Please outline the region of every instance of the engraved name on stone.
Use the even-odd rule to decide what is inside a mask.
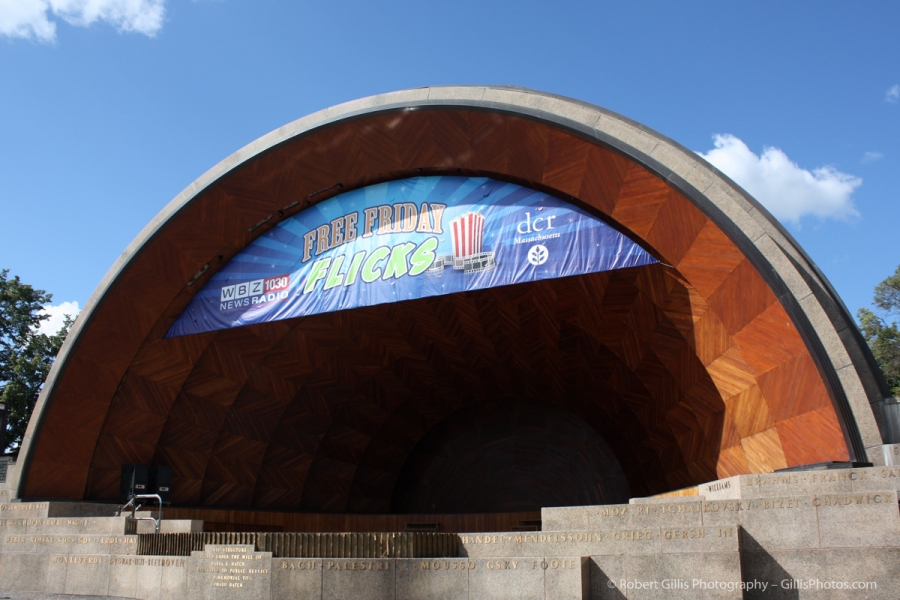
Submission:
[[[92,543],[109,544],[136,544],[136,539],[130,536],[108,537],[102,537],[98,540],[82,536],[5,536],[5,543],[20,543],[47,544],[53,543],[56,544],[88,544]]]
[[[72,519],[58,519],[0,519],[0,526],[53,526],[80,526],[82,527],[96,524],[95,520],[78,518]]]
[[[45,503],[13,503],[9,504],[0,504],[0,512],[5,511],[19,511],[42,510],[49,506]]]
[[[818,495],[810,497],[796,498],[780,498],[748,500],[716,501],[704,502],[703,507],[704,512],[766,510],[793,509],[804,507],[833,506],[844,506],[887,503],[892,501],[892,495],[877,493],[859,493],[855,494],[827,495]]]
[[[545,543],[549,542],[556,543],[583,542],[598,542],[604,540],[604,534],[597,532],[574,532],[576,533],[560,534],[553,533],[541,534],[517,534],[511,537],[511,541],[518,544],[525,543]]]
[[[304,570],[308,571],[317,569],[318,565],[315,561],[293,560],[283,560],[281,567],[282,570]]]
[[[391,570],[391,563],[388,561],[357,561],[350,562],[344,561],[343,563],[334,561],[326,561],[324,567],[327,570],[362,571],[386,571]]]
[[[417,563],[413,562],[409,562],[408,569],[415,569],[418,564],[419,570],[426,571],[460,571],[473,570],[477,567],[475,561],[467,560],[435,560],[422,560]]]
[[[156,558],[124,556],[113,556],[109,557],[94,555],[51,555],[51,562],[56,563],[81,564],[100,564],[145,566],[168,567],[175,567],[184,568],[187,564],[187,560],[183,558]]]
[[[538,543],[553,543],[562,544],[592,542],[599,542],[605,540],[611,540],[624,542],[650,540],[657,539],[658,531],[653,529],[632,529],[634,530],[611,531],[589,531],[581,532],[518,534],[509,535],[505,534],[489,535],[485,536],[477,535],[460,535],[463,544],[490,544],[513,543],[517,544]]]
[[[68,555],[51,555],[51,562],[56,563],[83,564],[102,564],[104,561],[104,557],[100,556],[90,556]]]
[[[580,568],[580,563],[573,559],[552,559],[539,561],[536,560],[532,561],[532,569],[540,568],[544,570],[551,569],[549,570],[562,569],[573,569]]]
[[[199,556],[204,562],[194,568],[195,572],[207,574],[207,581],[212,588],[223,588],[240,589],[256,580],[257,576],[270,574],[269,568],[256,564],[263,559],[262,553],[258,553],[252,548],[248,546],[213,546]]]
[[[708,492],[714,492],[732,488],[731,487],[731,480],[725,480],[712,483],[705,486],[705,490]]]
[[[796,485],[802,483],[826,483],[848,481],[857,481],[873,479],[884,479],[900,477],[900,468],[882,467],[884,468],[873,468],[862,470],[848,470],[809,472],[782,474],[752,475],[741,476],[742,484],[747,485],[770,486],[779,485]]]
[[[109,564],[114,565],[154,566],[157,567],[178,567],[183,568],[187,566],[187,559],[181,558],[152,558],[123,556],[115,556],[109,558]]]
[[[618,518],[621,520],[627,519],[633,516],[656,515],[667,515],[697,513],[701,512],[700,501],[695,501],[691,503],[667,504],[622,505],[596,508],[591,511],[591,514],[601,517]]]

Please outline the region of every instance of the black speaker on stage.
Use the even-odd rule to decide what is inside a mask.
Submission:
[[[167,466],[151,466],[138,464],[122,465],[120,485],[120,495],[119,502],[122,504],[126,503],[132,494],[136,495],[157,494],[161,497],[163,504],[170,504],[171,500],[172,468]]]
[[[132,495],[140,495],[150,493],[148,490],[150,475],[150,468],[146,465],[132,464],[130,465],[123,465],[121,469],[120,490],[119,502],[125,504]]]
[[[158,494],[161,498],[163,504],[170,504],[171,493],[172,473],[171,467],[165,466],[151,466],[150,471],[149,484],[150,494]]]

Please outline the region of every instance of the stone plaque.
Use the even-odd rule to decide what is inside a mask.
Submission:
[[[256,552],[253,545],[207,545],[203,552],[192,551],[188,582],[188,597],[197,599],[244,598],[250,599],[271,598],[271,582],[272,554],[268,552]]]

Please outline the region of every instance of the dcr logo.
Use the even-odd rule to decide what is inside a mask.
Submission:
[[[527,256],[528,262],[535,266],[543,265],[547,260],[549,256],[549,251],[543,244],[536,244],[529,249]]]

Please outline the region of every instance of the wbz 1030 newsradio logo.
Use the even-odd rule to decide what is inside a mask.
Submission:
[[[288,290],[290,283],[290,274],[280,275],[222,287],[220,294],[220,311],[242,308],[286,299],[288,295]]]

